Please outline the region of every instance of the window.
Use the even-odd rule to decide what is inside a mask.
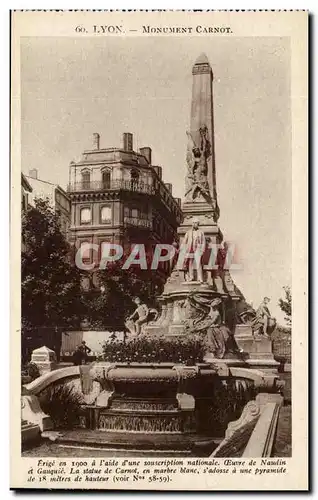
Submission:
[[[80,211],[80,223],[83,224],[90,224],[91,220],[91,209],[88,207],[84,208],[83,207]]]
[[[28,206],[28,194],[26,193],[22,193],[22,211],[23,211],[27,210]]]
[[[110,189],[111,185],[111,172],[108,170],[106,170],[102,172],[102,185],[103,189]]]
[[[130,217],[130,211],[129,207],[125,206],[124,209],[124,217]]]
[[[139,216],[139,210],[136,208],[132,208],[131,213],[131,217],[136,218],[140,217]]]
[[[137,187],[139,180],[139,172],[136,170],[132,170],[131,173],[131,177],[132,189],[137,188]]]
[[[91,253],[90,244],[89,242],[82,242],[80,246],[81,257],[83,262],[89,262],[91,257]]]
[[[112,214],[111,207],[109,206],[103,206],[101,209],[101,223],[108,224],[110,224],[112,219]]]
[[[112,249],[110,250],[109,246],[112,244],[111,241],[104,241],[100,243],[100,249],[101,257],[102,259],[104,255],[105,256],[112,255],[114,253]]]
[[[90,187],[90,172],[86,170],[81,173],[82,177],[82,188],[85,189],[89,189]]]

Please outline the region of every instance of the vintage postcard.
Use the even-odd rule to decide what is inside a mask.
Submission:
[[[12,11],[11,70],[11,143],[12,147],[11,226],[12,327],[11,341],[11,488],[158,490],[308,490],[307,157],[308,14],[304,11],[113,11]]]

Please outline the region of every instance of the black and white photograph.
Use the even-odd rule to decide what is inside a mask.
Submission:
[[[15,452],[25,465],[24,488],[181,489],[289,489],[287,482],[295,489],[305,489],[307,468],[306,408],[307,381],[302,367],[307,363],[306,226],[306,96],[306,60],[307,13],[255,12],[255,23],[250,23],[250,13],[114,12],[27,12],[13,13],[13,65],[12,126],[19,130],[13,143],[12,186],[15,202],[12,225],[18,246],[14,271],[16,275],[14,362],[18,414]],[[46,21],[47,31],[34,29],[39,15]],[[245,36],[239,26],[243,18],[248,32]]]

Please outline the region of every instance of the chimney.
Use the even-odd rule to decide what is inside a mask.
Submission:
[[[166,188],[167,188],[171,195],[172,191],[172,184],[170,183],[165,183]]]
[[[158,166],[154,166],[154,170],[155,170],[160,180],[162,179],[162,167]]]
[[[32,179],[37,179],[38,177],[38,173],[37,169],[34,168],[34,169],[29,170],[29,177],[34,178]]]
[[[149,165],[151,165],[152,159],[152,151],[150,147],[143,147],[139,149],[141,155],[143,155],[146,159]]]
[[[100,135],[98,133],[94,133],[93,136],[93,149],[99,150],[100,148]]]
[[[124,151],[133,151],[133,134],[129,133],[124,133],[123,136],[123,147]]]

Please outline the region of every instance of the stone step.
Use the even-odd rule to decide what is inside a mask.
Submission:
[[[92,447],[134,450],[165,450],[173,451],[182,450],[195,453],[197,450],[201,450],[200,454],[207,456],[214,450],[221,440],[208,437],[191,434],[156,433],[158,434],[144,433],[111,432],[96,430],[76,429],[78,430],[60,431],[60,435],[56,438],[56,443],[60,444],[80,446],[88,446]]]

